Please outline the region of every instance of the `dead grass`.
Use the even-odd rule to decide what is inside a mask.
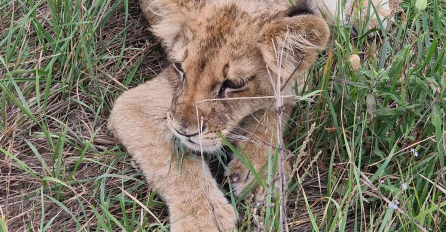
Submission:
[[[67,180],[72,188],[52,189],[55,185],[33,178],[11,162],[11,158],[3,154],[0,163],[0,187],[0,193],[3,215],[6,215],[9,231],[25,231],[27,227],[33,230],[39,226],[42,215],[41,204],[45,204],[45,221],[58,214],[56,223],[51,226],[51,231],[73,231],[75,227],[73,216],[78,219],[81,224],[87,223],[91,228],[98,222],[90,208],[98,205],[97,192],[98,178],[105,174],[124,174],[136,177],[138,181],[129,181],[124,184],[120,178],[108,178],[103,183],[108,194],[119,195],[121,191],[116,187],[123,186],[126,190],[139,185],[136,195],[142,197],[146,195],[147,188],[139,173],[134,170],[129,159],[117,145],[104,126],[108,116],[108,112],[115,98],[124,89],[121,84],[140,60],[144,60],[136,72],[132,85],[141,83],[160,72],[164,59],[160,50],[150,53],[158,44],[148,31],[146,22],[136,1],[131,1],[127,20],[126,39],[124,44],[123,36],[114,37],[125,29],[126,15],[122,4],[105,22],[104,26],[93,35],[97,51],[104,51],[104,56],[110,56],[111,58],[95,67],[97,75],[92,77],[85,72],[83,77],[63,76],[68,73],[61,71],[68,66],[56,62],[53,67],[55,74],[52,79],[70,81],[74,84],[69,88],[62,83],[52,82],[49,92],[55,92],[48,97],[45,113],[37,104],[29,109],[39,122],[44,121],[50,134],[55,136],[51,139],[53,144],[58,144],[57,134],[66,133],[64,146],[61,152],[63,168],[66,174],[72,171],[83,152],[80,148],[85,147],[90,140],[89,148],[84,157],[85,162],[81,163],[74,174],[72,180]],[[42,161],[50,165],[56,151],[48,146],[48,141],[37,123],[26,117],[17,105],[6,103],[4,132],[0,134],[0,146],[24,163],[37,174],[43,176],[49,175],[42,167]],[[46,66],[50,60],[53,51],[46,50],[36,42],[36,31],[28,24],[25,34],[27,41],[22,47],[28,46],[29,55],[34,58],[25,61],[27,67]],[[8,16],[15,13],[14,25],[25,15],[18,3],[12,3],[1,15],[0,32],[3,36],[8,33]],[[36,93],[29,90],[34,87],[32,81],[18,84],[20,91],[26,94],[27,103],[36,102]],[[43,25],[49,17],[49,4],[42,4],[36,16]],[[49,196],[54,197],[69,209],[72,215],[63,210],[54,202],[48,200],[41,202],[41,193],[42,189]],[[109,212],[119,217],[120,205],[112,203]],[[32,73],[26,73],[20,78],[36,78]],[[0,65],[0,76],[5,77],[5,67]],[[99,104],[104,104],[100,112],[92,112]],[[119,56],[123,46],[125,47],[121,61],[114,57]],[[158,212],[162,218],[167,215],[164,209]],[[123,63],[118,69],[114,70],[119,62]],[[36,156],[33,147],[41,157]],[[76,81],[68,80],[75,77]],[[84,213],[80,207],[85,207]],[[40,90],[44,92],[44,85]]]

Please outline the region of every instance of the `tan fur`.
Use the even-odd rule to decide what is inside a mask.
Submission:
[[[162,41],[172,64],[154,79],[124,93],[116,101],[109,120],[109,128],[138,163],[150,184],[164,199],[170,208],[171,231],[229,231],[235,228],[236,213],[219,189],[208,168],[193,152],[202,149],[209,153],[218,152],[223,144],[219,132],[236,146],[245,146],[246,157],[258,171],[267,163],[269,142],[275,139],[275,112],[268,108],[272,103],[272,99],[256,99],[220,100],[224,98],[259,97],[274,95],[272,79],[281,78],[282,84],[293,71],[304,72],[315,60],[319,51],[325,47],[329,37],[329,30],[325,21],[318,16],[307,14],[287,17],[290,7],[287,0],[150,0],[140,0],[143,11],[151,23],[152,30]],[[240,194],[255,178],[238,159],[233,159],[226,174],[231,177],[235,193]],[[188,149],[186,156],[180,160],[172,152],[172,135],[178,138]],[[293,105],[291,101],[285,101],[285,113],[289,113]],[[221,86],[235,86],[245,83],[240,89],[227,88],[223,92]],[[285,94],[291,94],[291,88],[286,88]],[[303,78],[296,81],[302,85]],[[199,126],[203,118],[203,128]],[[202,130],[202,138],[197,134]]]

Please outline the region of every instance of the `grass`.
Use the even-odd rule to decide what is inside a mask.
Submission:
[[[164,56],[156,40],[147,31],[147,25],[135,0],[70,0],[16,1],[0,0],[0,181],[0,231],[162,231],[169,228],[168,210],[155,191],[148,186],[124,149],[113,140],[104,125],[114,100],[123,91],[156,76],[164,63]],[[446,170],[445,166],[446,60],[445,56],[446,24],[446,1],[430,0],[426,11],[418,11],[414,6],[416,1],[404,0],[401,5],[404,14],[398,14],[389,29],[368,30],[358,21],[358,37],[353,39],[350,27],[337,25],[332,27],[332,42],[309,72],[308,91],[321,90],[320,94],[311,97],[315,102],[302,101],[298,103],[285,139],[294,156],[295,178],[289,182],[288,225],[292,231],[423,231],[446,231]],[[240,216],[240,230],[250,231],[262,224],[266,232],[277,230],[279,223],[279,199],[270,194],[264,206],[253,205],[249,193],[240,198],[227,194]],[[361,57],[360,70],[353,71],[348,60],[353,53]],[[276,169],[277,159],[271,154],[271,161],[266,169],[271,173]],[[372,31],[380,36],[371,36]]]

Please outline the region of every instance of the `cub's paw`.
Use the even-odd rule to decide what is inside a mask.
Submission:
[[[209,204],[205,205],[211,210],[206,210],[201,212],[201,215],[199,215],[198,225],[201,231],[222,231],[229,232],[236,231],[236,227],[237,217],[233,207],[229,203],[225,202],[216,203],[212,202],[212,206]]]
[[[240,196],[243,192],[251,190],[253,197],[252,199],[254,203],[261,203],[265,200],[266,190],[258,181],[255,175],[238,159],[234,158],[228,165],[228,170],[226,175],[231,183],[233,192],[236,196]],[[266,171],[260,173],[261,167],[253,166],[261,178],[265,178]],[[278,186],[276,182],[276,187]]]
[[[265,185],[264,189],[259,183],[256,183],[257,179],[253,173],[238,159],[234,158],[228,165],[228,170],[226,174],[230,181],[235,195],[238,196],[242,194],[246,190],[252,188],[254,195],[253,201],[257,203],[261,203],[263,201],[266,194],[266,190],[265,188],[269,187]],[[265,178],[266,170],[261,173],[262,167],[258,167],[254,166],[255,169],[258,173],[261,178]],[[290,172],[290,163],[286,162],[284,166],[285,168],[284,174],[288,177],[288,175]],[[275,191],[278,192],[279,188],[279,183],[277,180],[275,183]],[[264,166],[267,166],[266,162]]]
[[[229,181],[231,182],[232,188],[233,191],[236,196],[238,196],[246,189],[252,184],[256,184],[254,183],[253,183],[256,179],[254,175],[239,159],[235,158],[228,163],[228,169],[225,174],[228,178],[229,176]]]
[[[181,204],[181,206],[170,206],[171,218],[171,232],[194,232],[198,231],[207,232],[229,232],[236,231],[236,227],[237,217],[233,207],[231,206],[223,195],[219,193],[215,195],[211,191],[206,198],[198,197],[194,201],[187,204]]]

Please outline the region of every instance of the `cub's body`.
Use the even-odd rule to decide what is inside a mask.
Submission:
[[[275,141],[276,113],[271,107],[273,100],[263,97],[273,95],[281,88],[285,94],[292,94],[291,85],[282,86],[292,74],[304,72],[313,63],[319,51],[325,47],[329,37],[329,28],[320,15],[337,16],[336,1],[332,0],[321,1],[301,0],[293,8],[287,0],[140,0],[142,9],[149,20],[152,31],[161,39],[171,63],[158,77],[124,93],[117,99],[109,119],[109,128],[138,163],[150,184],[163,197],[170,209],[171,231],[230,231],[235,228],[237,218],[234,210],[218,187],[209,170],[191,151],[218,152],[222,146],[221,134],[238,147],[243,146],[247,159],[258,172],[267,164],[270,142]],[[230,178],[235,194],[239,194],[256,178],[239,160],[234,158],[229,164],[227,174]],[[180,161],[176,155],[172,155],[172,139],[174,135],[189,149]],[[284,113],[289,113],[292,106],[292,101],[285,101]],[[262,192],[258,188],[257,193],[261,198]],[[297,84],[302,84],[303,80],[299,79]],[[244,97],[254,97],[248,100]]]

